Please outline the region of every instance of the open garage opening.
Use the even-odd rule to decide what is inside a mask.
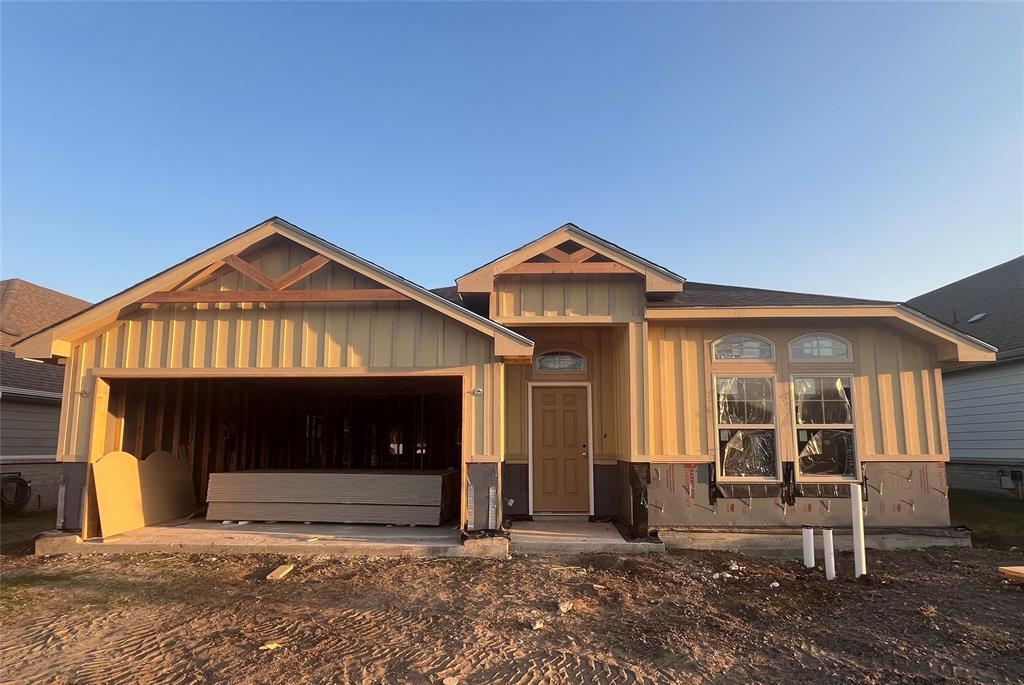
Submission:
[[[107,449],[124,451],[142,459],[156,452],[168,452],[187,464],[197,502],[207,504],[207,518],[233,520],[440,525],[459,514],[462,453],[462,378],[445,376],[407,377],[268,379],[111,379]]]

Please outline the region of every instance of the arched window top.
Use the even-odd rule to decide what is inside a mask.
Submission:
[[[535,371],[541,373],[560,373],[565,374],[582,373],[586,372],[586,360],[584,356],[570,351],[559,350],[544,353],[537,356],[534,362]]]
[[[849,342],[839,337],[827,334],[808,334],[800,337],[792,341],[789,346],[790,352],[790,359],[794,361],[839,361],[844,362],[851,361],[852,357],[851,346]]]
[[[714,343],[713,348],[714,359],[718,361],[755,360],[770,361],[774,359],[774,348],[771,342],[761,337],[749,334],[732,334],[724,337]]]

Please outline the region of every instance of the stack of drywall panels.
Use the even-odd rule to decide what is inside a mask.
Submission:
[[[438,525],[448,520],[458,508],[458,472],[450,469],[441,471],[359,470],[255,470],[210,474],[207,498],[209,520],[301,521],[414,525]]]

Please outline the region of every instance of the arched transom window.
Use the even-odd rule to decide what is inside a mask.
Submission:
[[[714,359],[719,361],[742,360],[770,360],[774,358],[773,346],[771,342],[763,338],[747,334],[733,334],[724,337],[714,344]]]
[[[790,343],[790,358],[794,361],[851,361],[851,356],[850,344],[846,341],[834,336],[823,334],[810,334],[798,338]]]
[[[534,363],[534,370],[540,373],[584,373],[586,370],[586,361],[584,356],[572,352],[564,351],[552,351],[537,356]]]

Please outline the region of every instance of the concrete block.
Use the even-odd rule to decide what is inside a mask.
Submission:
[[[83,552],[81,536],[71,533],[57,532],[46,532],[36,538],[35,543],[34,554],[40,556],[44,555],[75,554]]]
[[[468,538],[463,540],[461,556],[472,558],[482,558],[505,559],[509,559],[509,541],[507,537],[500,536],[485,538]]]

